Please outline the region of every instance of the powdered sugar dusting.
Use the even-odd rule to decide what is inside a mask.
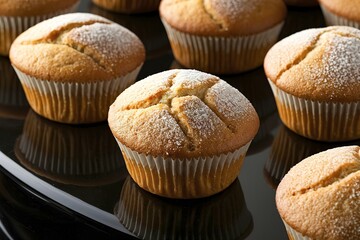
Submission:
[[[334,35],[330,42],[326,47],[325,54],[322,60],[323,65],[322,74],[329,77],[332,81],[332,86],[336,88],[345,88],[349,87],[354,83],[360,81],[360,39],[352,37],[347,37],[336,35]]]
[[[211,97],[215,104],[216,109],[220,114],[228,120],[232,120],[247,117],[251,113],[253,109],[251,104],[247,98],[236,89],[232,87],[224,81],[220,81],[220,82],[211,87],[207,93],[207,97]]]
[[[120,56],[126,56],[131,54],[134,49],[141,48],[141,44],[137,37],[132,33],[128,30],[116,24],[112,24],[94,23],[95,24],[81,26],[72,30],[68,33],[67,38],[71,38],[74,42],[90,47],[94,49],[100,54],[102,58],[107,59],[117,58]]]
[[[183,114],[187,116],[187,120],[190,127],[192,129],[202,137],[206,138],[214,134],[215,134],[215,130],[219,125],[223,124],[222,122],[208,106],[203,102],[199,98],[194,97],[184,102],[183,108],[184,106]]]
[[[203,85],[204,82],[214,79],[219,80],[219,78],[213,75],[195,70],[181,70],[183,71],[179,71],[175,78],[173,79],[174,85],[173,83],[172,89],[175,89],[181,87],[181,88],[190,89],[194,89],[196,86]]]

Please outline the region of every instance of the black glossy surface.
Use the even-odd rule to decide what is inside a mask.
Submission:
[[[167,239],[171,238],[214,239],[286,239],[286,233],[276,209],[274,199],[276,186],[289,168],[308,155],[339,145],[348,145],[352,143],[327,144],[304,139],[285,128],[280,122],[273,97],[262,68],[242,74],[221,77],[240,90],[253,104],[261,118],[261,127],[249,150],[239,177],[230,187],[221,193],[211,197],[192,201],[178,201],[157,197],[140,189],[129,177],[125,168],[121,154],[105,122],[91,125],[73,126],[51,122],[37,115],[29,109],[20,85],[7,58],[1,57],[0,62],[0,152],[0,163],[2,167],[0,177],[0,227],[3,233],[0,238],[28,239],[119,238],[134,236]],[[94,6],[88,1],[81,1],[80,11],[91,12],[104,16],[125,26],[135,32],[143,41],[147,50],[147,60],[137,79],[141,79],[151,74],[172,68],[182,67],[174,61],[166,35],[157,13],[142,15],[123,15],[106,12]],[[324,21],[319,8],[291,9],[281,35],[283,37],[302,29],[324,25]]]

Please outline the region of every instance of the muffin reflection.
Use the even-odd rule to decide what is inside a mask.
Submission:
[[[159,17],[158,13],[150,13],[142,15],[132,15],[118,14],[104,10],[92,4],[90,11],[95,14],[102,16],[121,25],[125,27],[134,33],[140,38],[144,45],[146,50],[146,59],[152,59],[156,57],[164,55],[164,53],[171,53],[170,45],[164,28]]]
[[[122,178],[121,169],[125,168],[121,153],[106,124],[94,125],[77,126],[61,124],[42,118],[30,110],[25,120],[22,136],[19,137],[15,145],[15,154],[21,164],[29,170],[39,175],[56,182],[81,186],[95,186],[113,183]]]
[[[224,191],[214,196],[207,198],[189,201],[190,200],[174,200],[158,197],[140,189],[129,176],[124,183],[119,201],[115,207],[115,214],[119,220],[126,228],[137,236],[143,239],[244,239],[252,230],[253,223],[251,215],[247,208],[239,180],[238,179]]]
[[[15,119],[24,119],[29,108],[24,92],[22,88],[19,80],[16,74],[11,65],[9,58],[0,57],[0,117]]]
[[[330,143],[320,142],[308,139],[298,135],[294,133],[287,128],[283,125],[281,125],[279,130],[272,145],[271,152],[269,158],[266,162],[264,168],[264,173],[265,177],[270,185],[275,189],[276,189],[278,185],[284,176],[293,166],[307,157],[322,151],[344,145],[344,143]],[[346,145],[359,145],[360,141],[347,142]]]

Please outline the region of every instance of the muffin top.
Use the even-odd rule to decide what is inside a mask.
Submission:
[[[305,159],[293,167],[285,176],[279,185],[276,194],[276,202],[278,210],[283,220],[295,230],[312,239],[334,239],[341,240],[360,239],[360,146],[346,146],[332,149],[316,154]]]
[[[282,90],[290,94],[303,98],[312,100],[332,102],[345,102],[360,101],[360,30],[354,28],[342,26],[331,27],[305,30],[294,34],[282,40],[273,46],[266,55],[264,62],[264,67],[267,77]]]
[[[0,16],[33,16],[44,15],[50,13],[58,12],[69,8],[76,4],[80,0],[0,0]]]
[[[282,0],[207,0],[203,1],[195,0],[163,0],[160,5],[160,15],[169,25],[178,30],[184,32],[197,35],[214,36],[234,36],[255,34],[266,30],[280,23],[285,19],[287,10],[285,5]]]
[[[339,16],[341,16],[348,19],[356,21],[360,21],[360,10],[359,6],[360,2],[359,0],[318,0],[323,7],[324,7],[333,13]]]
[[[182,158],[218,155],[233,151],[243,146],[255,137],[259,127],[259,121],[256,111],[248,100],[236,89],[232,87],[224,81],[215,76],[194,70],[169,70],[148,77],[134,84],[120,94],[116,100],[110,107],[108,121],[114,136],[123,144],[133,150],[147,155],[158,156],[168,156]]]
[[[19,36],[14,42],[10,50],[10,59],[12,64],[21,71],[28,75],[40,79],[61,82],[89,82],[110,80],[124,75],[132,71],[142,64],[145,58],[145,50],[143,45],[136,35],[125,28],[100,16],[84,13],[73,13],[55,17],[40,23],[30,28]]]

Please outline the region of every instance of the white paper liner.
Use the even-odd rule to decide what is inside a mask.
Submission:
[[[132,178],[138,185],[146,190],[158,195],[174,198],[198,198],[211,195],[221,191],[233,182],[240,172],[243,160],[250,145],[251,141],[242,147],[233,152],[210,157],[202,157],[183,159],[176,159],[159,156],[154,156],[142,154],[132,150],[118,141],[120,147],[124,157],[127,168]],[[237,174],[233,176],[230,180],[228,175],[231,171]],[[239,168],[234,171],[235,166]],[[213,181],[216,177],[217,181]]]
[[[314,239],[307,237],[298,232],[292,228],[283,220],[284,225],[286,229],[287,233],[289,237],[289,239],[294,240],[314,240]]]
[[[15,67],[14,68],[23,86],[27,98],[32,109],[39,114],[49,119],[60,122],[67,123],[87,123],[103,121],[107,119],[108,108],[122,91],[135,82],[137,76],[142,66],[142,64],[130,73],[112,80],[87,83],[58,82],[41,80],[23,73]]]
[[[286,126],[300,135],[316,140],[327,141],[346,141],[360,138],[360,102],[342,103],[335,103],[309,100],[297,97],[287,93],[278,88],[270,79],[269,81],[275,98],[279,113],[281,119]]]
[[[121,154],[116,143],[113,138],[106,124],[87,128],[61,124],[52,122],[38,116],[34,112],[30,111],[26,118],[22,135],[18,139],[15,145],[15,154],[18,158],[21,164],[30,170],[40,175],[58,182],[69,184],[89,186],[112,183],[119,179],[120,168],[125,168],[123,161],[119,161]]]
[[[33,16],[0,16],[0,55],[3,55],[7,56],[9,52],[11,44],[17,36],[32,26],[42,21],[55,16],[63,14],[72,12],[76,10],[79,3],[78,1],[77,3],[70,7],[70,8],[55,12],[43,15]]]
[[[360,29],[360,23],[349,19],[344,18],[335,14],[331,12],[322,5],[320,5],[325,19],[327,25],[330,26],[337,25],[341,25],[348,26]]]
[[[160,2],[160,0],[109,0],[92,0],[92,2],[96,5],[109,10],[112,11],[123,13],[136,13],[153,11],[158,9]]]
[[[237,180],[227,189],[223,192],[215,196],[201,200],[199,200],[195,203],[186,201],[169,201],[168,199],[160,198],[141,190],[130,178],[127,178],[122,188],[120,198],[114,209],[114,213],[125,227],[127,229],[141,239],[210,239],[217,239],[221,236],[225,239],[244,239],[250,232],[252,225],[252,218],[246,206],[244,196],[242,192],[239,180]]]
[[[265,55],[272,45],[276,43],[284,22],[282,22],[274,27],[263,32],[254,35],[234,37],[223,37],[201,36],[194,35],[181,32],[173,28],[162,19],[164,25],[171,45],[174,56],[179,63],[184,66],[190,68],[195,68],[207,72],[221,74],[237,73],[253,69],[262,65]]]

